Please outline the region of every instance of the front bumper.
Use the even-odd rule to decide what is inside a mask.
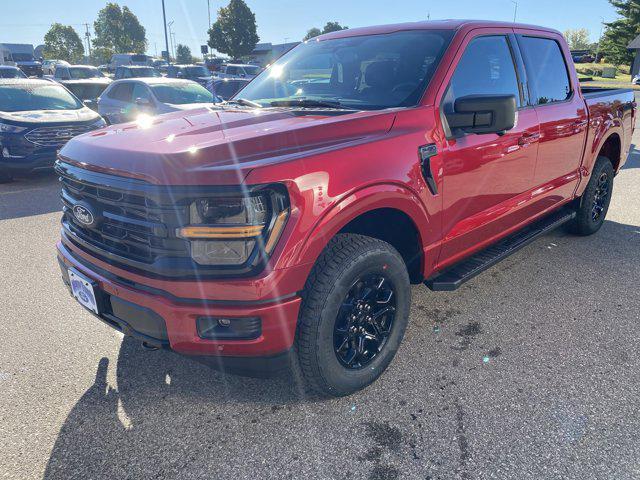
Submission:
[[[17,151],[9,146],[7,146],[10,156],[6,158],[3,154],[3,147],[0,143],[0,171],[12,173],[27,173],[39,169],[52,169],[56,160],[57,149],[45,147],[33,150],[24,155],[22,151]]]
[[[103,265],[97,265],[72,250],[66,244],[58,243],[58,260],[65,280],[68,268],[72,267],[95,282],[98,299],[101,309],[100,319],[112,327],[153,347],[166,348],[185,355],[200,356],[200,360],[231,372],[248,374],[261,372],[286,363],[288,354],[292,347],[301,299],[297,294],[262,300],[246,300],[236,299],[232,301],[198,300],[191,298],[179,298],[166,292],[154,289],[144,289],[132,280],[117,276]],[[253,317],[261,319],[261,335],[253,340],[211,340],[200,338],[195,321],[200,317],[244,318]],[[234,282],[238,292],[252,290],[251,280]],[[202,286],[203,290],[212,286]]]

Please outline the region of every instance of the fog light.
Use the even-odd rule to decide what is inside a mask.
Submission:
[[[5,148],[2,148],[2,156],[8,158],[10,158],[10,152],[8,148],[7,147],[3,147]]]
[[[261,319],[253,317],[251,318],[235,318],[213,317],[199,317],[197,320],[197,330],[200,338],[211,340],[251,340],[259,338],[261,334]]]

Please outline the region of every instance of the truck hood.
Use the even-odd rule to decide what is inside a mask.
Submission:
[[[99,117],[94,111],[84,106],[83,108],[75,110],[42,110],[11,112],[0,112],[0,119],[14,123],[18,123],[22,125],[51,124],[60,123],[80,123],[89,121],[95,119],[96,121]]]
[[[395,111],[361,112],[335,115],[280,109],[244,109],[207,107],[194,110],[176,112],[156,117],[141,117],[138,122],[116,125],[74,138],[60,152],[64,160],[79,164],[86,168],[122,176],[126,176],[164,185],[225,185],[241,183],[251,169],[276,163],[289,162],[318,153],[323,153],[355,144],[369,141],[373,137],[385,135],[390,129],[395,117]]]

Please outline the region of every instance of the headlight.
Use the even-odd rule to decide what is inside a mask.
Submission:
[[[254,191],[250,191],[244,194],[222,195],[196,199],[189,205],[189,225],[178,229],[177,235],[189,241],[193,260],[201,265],[239,266],[251,263],[257,258],[266,259],[271,255],[288,219],[289,213],[288,198],[283,188],[264,188]]]
[[[5,123],[0,122],[0,133],[19,133],[27,129],[27,127],[22,127]]]
[[[100,118],[90,125],[96,128],[101,128],[106,126],[106,123],[104,119],[100,117]]]

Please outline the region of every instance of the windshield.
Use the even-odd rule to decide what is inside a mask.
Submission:
[[[26,76],[21,70],[12,68],[0,68],[0,78],[26,78]]]
[[[83,104],[74,97],[62,86],[51,83],[48,85],[4,85],[0,86],[0,111],[9,112],[13,112],[37,110],[69,110],[82,108]]]
[[[101,78],[105,76],[97,68],[81,67],[70,67],[68,69],[71,79],[77,80],[82,79]]]
[[[132,74],[136,76],[137,77],[161,77],[161,76],[160,72],[159,72],[153,68],[145,68],[141,69],[132,69]]]
[[[184,74],[189,77],[206,77],[210,76],[210,72],[204,67],[200,66],[197,66],[193,67],[185,67],[183,70]]]
[[[32,54],[22,53],[14,53],[10,56],[12,56],[13,61],[17,62],[20,61],[34,61],[34,58]]]
[[[378,35],[357,36],[331,40],[306,42],[291,50],[263,72],[241,92],[242,98],[256,102],[263,106],[272,106],[272,102],[278,104],[289,102],[332,102],[344,108],[359,109],[379,109],[417,104],[429,83],[452,36],[453,31],[418,30]]]
[[[243,66],[244,70],[246,73],[246,74],[254,76],[259,74],[261,72],[261,68],[257,66]]]
[[[174,104],[209,103],[214,103],[214,96],[207,90],[198,84],[190,82],[183,83],[161,84],[151,86],[153,92],[158,100],[163,103]]]

